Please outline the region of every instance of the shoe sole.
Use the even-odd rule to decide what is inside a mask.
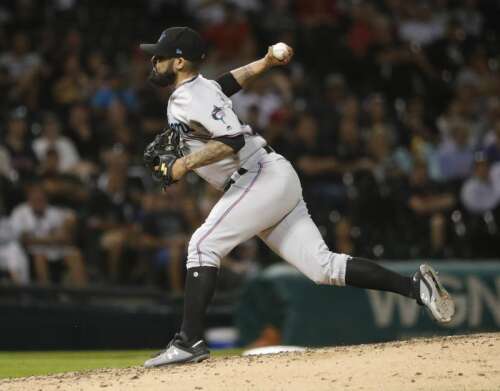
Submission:
[[[145,368],[157,368],[161,367],[166,366],[181,364],[198,363],[207,359],[210,357],[210,353],[206,353],[206,354],[195,356],[186,360],[178,361],[167,362]]]
[[[194,357],[190,360],[185,362],[189,363],[198,363],[207,359],[211,356],[210,355],[209,353],[206,354]]]
[[[437,274],[431,266],[425,264],[420,267],[420,269],[422,276],[431,287],[431,296],[429,305],[427,307],[437,321],[441,323],[449,323],[451,320],[455,312],[455,308],[453,300],[438,278]]]

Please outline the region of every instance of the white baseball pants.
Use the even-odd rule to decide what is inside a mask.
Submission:
[[[298,269],[317,284],[345,285],[345,272],[348,255],[333,253],[327,247],[317,227],[310,216],[302,196],[302,190],[299,178],[290,162],[277,153],[269,154],[262,149],[251,158],[251,162],[242,165],[249,171],[241,176],[233,175],[234,183],[213,208],[204,223],[194,233],[189,243],[188,252],[187,268],[203,266],[219,267],[221,259],[239,244],[257,235],[277,254]]]

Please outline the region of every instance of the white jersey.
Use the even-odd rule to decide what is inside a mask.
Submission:
[[[349,258],[347,254],[337,254],[329,251],[318,229],[312,220],[303,201],[300,181],[291,164],[281,155],[269,149],[263,149],[267,141],[255,134],[249,126],[241,124],[232,108],[232,102],[223,92],[218,83],[198,75],[182,84],[172,93],[168,105],[169,126],[181,135],[183,153],[187,154],[200,149],[212,138],[244,136],[245,144],[237,153],[220,161],[196,170],[197,174],[217,188],[226,190],[204,222],[194,233],[188,245],[187,268],[207,266],[220,267],[220,261],[237,245],[257,235],[275,252],[303,272],[316,283],[344,285],[346,265]],[[243,173],[237,171],[241,167],[246,169]]]
[[[169,99],[167,111],[169,126],[181,135],[182,150],[185,155],[193,152],[203,147],[208,141],[221,137],[235,137],[243,135],[246,143],[237,153],[215,163],[196,169],[197,174],[218,189],[223,189],[226,183],[234,172],[238,170],[250,157],[266,144],[265,139],[254,133],[250,126],[241,123],[232,108],[232,102],[222,91],[220,86],[216,81],[206,79],[201,74],[179,85]]]

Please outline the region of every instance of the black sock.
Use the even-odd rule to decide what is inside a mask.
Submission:
[[[400,294],[407,297],[415,298],[415,289],[413,285],[411,277],[406,277],[383,267],[376,263],[366,259],[353,257],[347,261],[346,274],[345,280],[347,285],[362,288],[388,291]]]
[[[181,330],[185,335],[189,342],[195,342],[203,337],[205,315],[208,306],[211,301],[215,291],[218,272],[218,268],[214,267],[195,267],[187,270],[185,288],[184,307],[183,320]]]

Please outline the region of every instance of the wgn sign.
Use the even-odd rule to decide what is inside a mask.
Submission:
[[[443,274],[442,280],[452,294],[456,304],[456,313],[452,321],[445,326],[449,328],[465,327],[472,329],[480,327],[491,320],[496,327],[500,328],[500,276],[495,279],[494,286],[490,286],[485,280],[475,276],[457,277]],[[380,328],[390,327],[394,322],[409,328],[417,326],[421,308],[412,300],[394,294],[375,291],[367,291],[368,298],[373,312],[375,325]]]
[[[456,305],[456,313],[451,322],[440,327],[450,330],[463,331],[493,330],[500,329],[500,268],[498,263],[482,263],[475,264],[454,262],[442,265],[437,264],[437,268],[442,270],[441,279],[453,297]],[[390,293],[374,291],[366,291],[369,303],[373,316],[373,322],[377,329],[385,329],[397,327],[417,330],[421,328],[426,328],[426,317],[422,317],[422,309],[412,300]],[[399,264],[397,269],[403,268]]]
[[[352,288],[340,288],[315,285],[299,273],[284,265],[270,268],[248,286],[242,297],[235,319],[243,342],[250,343],[259,336],[263,328],[269,325],[279,328],[282,335],[282,343],[296,345],[315,346],[385,341],[416,336],[463,333],[500,330],[500,262],[495,261],[487,262],[468,261],[450,262],[430,262],[439,272],[443,282],[455,300],[456,314],[451,323],[444,325],[436,324],[423,306],[418,306],[414,301],[392,293]],[[419,262],[388,262],[383,265],[410,277],[417,269]]]

